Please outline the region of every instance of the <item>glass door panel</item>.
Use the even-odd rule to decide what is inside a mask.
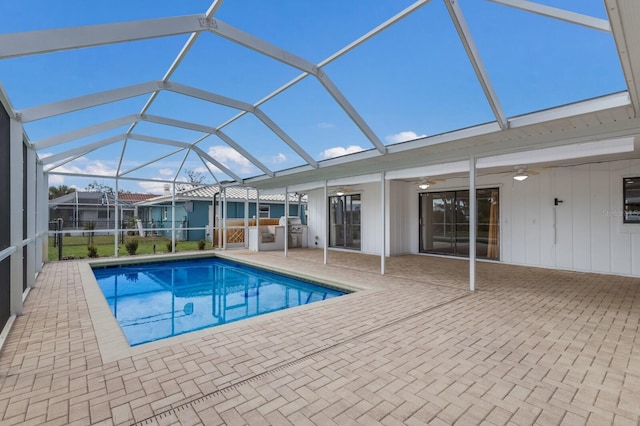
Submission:
[[[434,193],[419,193],[419,251],[427,253],[448,254],[458,256],[469,256],[469,223],[470,219],[469,198],[469,191],[449,191]],[[493,259],[499,259],[499,192],[497,188],[477,190],[477,219],[476,252],[478,257]]]
[[[334,196],[329,197],[329,246],[333,247],[361,250],[361,198],[360,194],[354,194],[350,195]]]

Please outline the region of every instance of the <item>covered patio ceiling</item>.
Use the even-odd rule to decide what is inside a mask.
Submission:
[[[0,80],[6,93],[0,97],[16,119],[24,123],[25,135],[52,177],[50,183],[112,178],[141,185],[132,190],[157,190],[158,185],[184,180],[185,169],[204,174],[204,183],[221,183],[267,189],[378,172],[420,167],[576,144],[629,140],[634,150],[593,151],[601,159],[638,157],[639,102],[640,38],[634,24],[640,21],[640,5],[622,0],[590,0],[571,5],[578,10],[562,10],[563,1],[488,0],[483,2],[448,0],[340,2],[246,2],[242,1],[142,2],[148,7],[130,8],[124,0],[101,6],[33,1],[2,5],[3,33],[0,37]],[[496,163],[490,166],[500,171],[512,166]],[[539,163],[554,165],[553,157]]]

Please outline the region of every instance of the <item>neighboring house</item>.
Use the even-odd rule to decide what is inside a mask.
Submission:
[[[116,200],[113,194],[85,191],[77,191],[49,200],[49,221],[62,220],[63,229],[84,229],[88,226],[94,226],[94,229],[115,229],[115,210]],[[158,196],[154,194],[132,194],[128,193],[118,195],[118,203],[120,215],[120,228],[128,227],[131,218],[137,215],[135,203]]]
[[[212,237],[210,231],[214,225],[219,226],[220,220],[224,215],[224,201],[220,195],[218,186],[206,186],[188,190],[175,194],[175,226],[181,229],[177,232],[177,239],[195,241]],[[256,210],[256,203],[257,191],[252,189],[247,192],[246,188],[235,187],[226,189],[226,199],[227,203],[226,214],[226,219],[245,219],[245,204],[248,198],[248,218],[279,218],[285,215],[285,194],[260,194],[259,208]],[[146,229],[155,229],[154,233],[169,236],[170,232],[163,229],[171,228],[172,218],[172,195],[163,195],[137,203],[138,217],[142,222],[142,226]],[[300,217],[302,222],[306,224],[306,197],[289,194],[289,216]]]

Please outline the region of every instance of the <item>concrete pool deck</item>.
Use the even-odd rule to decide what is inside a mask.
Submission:
[[[468,266],[465,260],[411,255],[388,258],[385,276],[379,274],[380,258],[356,253],[329,251],[329,265],[322,265],[322,250],[294,249],[286,259],[280,252],[224,251],[221,255],[362,288],[360,292],[339,298],[183,336],[163,345],[142,345],[127,353],[105,352],[97,336],[96,327],[112,328],[95,308],[82,278],[85,261],[47,263],[26,301],[24,315],[17,318],[0,354],[0,424],[279,424],[543,424],[637,424],[640,420],[640,279],[513,266],[495,263],[478,263],[477,292],[468,292]]]

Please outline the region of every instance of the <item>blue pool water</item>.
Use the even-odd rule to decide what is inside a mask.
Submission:
[[[218,258],[153,263],[97,268],[93,270],[98,283],[129,344],[133,346],[243,319],[339,296],[346,293],[289,277]]]

